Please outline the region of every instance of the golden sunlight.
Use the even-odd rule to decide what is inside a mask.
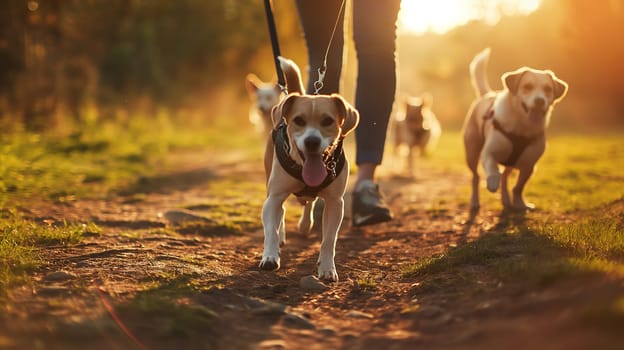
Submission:
[[[411,0],[402,0],[401,11],[399,15],[399,28],[401,32],[419,34],[430,32],[441,34],[472,20],[481,20],[491,24],[497,23],[502,16],[528,14],[534,11],[539,7],[541,0],[437,0],[433,1]]]

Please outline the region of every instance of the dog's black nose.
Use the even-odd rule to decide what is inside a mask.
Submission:
[[[534,101],[534,105],[537,107],[543,107],[545,104],[545,99],[540,97],[536,97]]]
[[[319,148],[321,143],[321,139],[319,137],[315,136],[309,136],[311,137],[307,137],[304,141],[304,144],[306,148],[306,150],[311,151],[318,151]]]

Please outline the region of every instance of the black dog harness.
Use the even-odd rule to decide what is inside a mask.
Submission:
[[[499,163],[506,166],[513,166],[517,161],[527,147],[537,139],[543,135],[543,132],[540,133],[531,137],[528,137],[512,133],[504,130],[496,118],[494,118],[494,110],[491,105],[484,116],[484,126],[486,121],[491,119],[494,129],[498,131],[504,135],[512,144],[512,151],[508,158],[504,161]]]
[[[336,177],[342,170],[346,162],[346,158],[342,148],[344,136],[342,134],[335,144],[334,151],[323,154],[323,161],[328,173],[323,182],[320,185],[312,187],[307,185],[300,191],[293,194],[298,197],[309,197],[313,198],[317,197],[318,193],[331,184]],[[286,170],[289,175],[298,180],[305,183],[302,176],[303,167],[294,161],[290,156],[290,145],[287,130],[287,125],[283,121],[271,132],[277,158],[282,167]]]

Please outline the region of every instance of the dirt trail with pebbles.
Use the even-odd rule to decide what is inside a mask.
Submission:
[[[296,222],[289,214],[287,223],[288,243],[282,250],[282,269],[273,273],[258,270],[263,237],[259,220],[264,182],[261,163],[234,161],[209,169],[193,163],[182,164],[176,172],[140,181],[126,194],[102,200],[82,200],[54,205],[43,203],[28,209],[27,215],[44,221],[95,221],[104,232],[86,237],[80,245],[47,247],[40,252],[48,264],[35,273],[33,283],[11,292],[0,320],[0,349],[359,349],[514,349],[539,348],[558,349],[615,348],[624,342],[624,336],[577,322],[582,308],[622,292],[621,284],[601,278],[573,279],[535,290],[522,287],[523,281],[509,284],[492,278],[485,270],[477,281],[467,281],[465,289],[455,283],[444,289],[444,281],[412,277],[403,277],[402,272],[407,265],[460,246],[500,228],[504,221],[495,210],[484,210],[475,218],[469,218],[466,201],[457,201],[457,189],[468,186],[468,174],[448,174],[433,168],[421,168],[415,180],[385,176],[381,184],[397,217],[393,222],[362,228],[353,228],[346,217],[338,240],[336,261],[340,282],[323,285],[308,276],[315,274],[319,242],[318,234],[303,235],[296,232]],[[255,219],[233,228],[210,218],[216,207],[232,209],[232,213],[247,203],[258,212]],[[186,226],[173,227],[164,213],[182,208],[210,219]],[[243,199],[213,186],[231,186],[238,183],[254,183]],[[480,276],[483,266],[466,266],[472,276]],[[289,203],[289,211],[299,211],[294,201]]]

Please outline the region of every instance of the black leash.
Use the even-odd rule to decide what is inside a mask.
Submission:
[[[265,0],[264,3],[265,5],[265,9],[269,31],[273,51],[274,61],[276,69],[278,82],[281,90],[287,95],[288,93],[284,77],[284,75],[279,62],[278,57],[281,56],[280,51],[276,27],[275,23],[271,4],[271,0]]]
[[[326,49],[322,66],[318,68],[317,73],[318,71],[318,80],[314,82],[314,89],[315,87],[314,95],[318,95],[323,87],[324,85],[324,81],[325,75],[327,71],[327,59],[335,34],[336,30],[339,24],[340,19],[345,7],[346,0],[342,0],[342,1],[331,35],[328,45]]]
[[[277,31],[275,23],[271,4],[271,0],[265,0],[265,9],[271,42],[273,51],[274,61],[278,78],[278,83],[281,89],[286,95],[288,94],[287,87],[285,82],[284,75],[279,62],[278,57],[281,56],[278,39]],[[339,10],[324,57],[323,66],[318,68],[318,79],[314,84],[315,92],[314,90],[314,95],[318,95],[323,86],[325,76],[327,69],[327,58],[342,14],[345,8],[346,0],[342,0]]]

